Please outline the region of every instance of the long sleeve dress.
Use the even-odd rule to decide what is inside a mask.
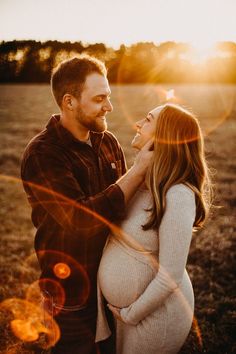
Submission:
[[[126,323],[116,320],[117,354],[154,354],[177,353],[184,343],[191,327],[194,308],[194,297],[191,282],[185,268],[188,256],[196,210],[194,192],[182,183],[171,187],[168,191],[166,197],[166,209],[158,233],[153,230],[144,231],[141,226],[146,223],[148,214],[147,210],[151,204],[151,196],[149,190],[138,190],[128,206],[127,218],[120,225],[123,231],[127,234],[139,245],[148,252],[141,252],[120,241],[111,235],[104,250],[98,273],[98,313],[96,341],[103,340],[111,334],[105,317],[103,297],[111,304],[122,309],[120,314]]]

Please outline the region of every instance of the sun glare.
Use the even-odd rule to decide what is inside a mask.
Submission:
[[[195,44],[193,43],[190,48],[189,52],[184,55],[185,59],[189,60],[191,63],[200,65],[206,63],[208,59],[213,58],[219,55],[219,53],[216,48],[216,43],[214,44],[208,44],[204,45],[203,43],[201,44]]]
[[[167,90],[166,95],[166,100],[168,101],[175,98],[175,93],[174,89],[169,89],[171,90]]]

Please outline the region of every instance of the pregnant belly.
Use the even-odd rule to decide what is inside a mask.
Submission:
[[[98,274],[100,286],[103,294],[107,301],[111,304],[118,307],[124,307],[128,306],[136,300],[143,292],[155,275],[151,267],[147,264],[141,262],[130,255],[121,247],[110,241],[103,254],[99,268]]]

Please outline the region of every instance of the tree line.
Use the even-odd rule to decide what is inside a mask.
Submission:
[[[236,83],[236,43],[232,42],[219,42],[216,47],[217,52],[199,62],[197,55],[189,44],[172,42],[165,42],[158,45],[151,42],[143,42],[134,44],[130,46],[121,45],[118,50],[111,48],[102,43],[90,44],[85,45],[81,42],[71,42],[49,41],[43,42],[32,40],[14,40],[0,43],[0,83],[23,82],[28,82],[49,83],[52,68],[64,59],[84,53],[93,55],[104,61],[108,69],[108,78],[111,83],[193,83]]]

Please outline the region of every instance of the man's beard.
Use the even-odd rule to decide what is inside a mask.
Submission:
[[[103,119],[99,118],[99,113],[96,118],[96,116],[92,118],[88,117],[81,108],[77,108],[77,112],[76,119],[78,122],[78,123],[82,125],[90,131],[99,132],[104,132],[106,129],[107,131],[107,124],[106,120],[101,120]],[[100,116],[104,116],[104,112],[100,113]]]

